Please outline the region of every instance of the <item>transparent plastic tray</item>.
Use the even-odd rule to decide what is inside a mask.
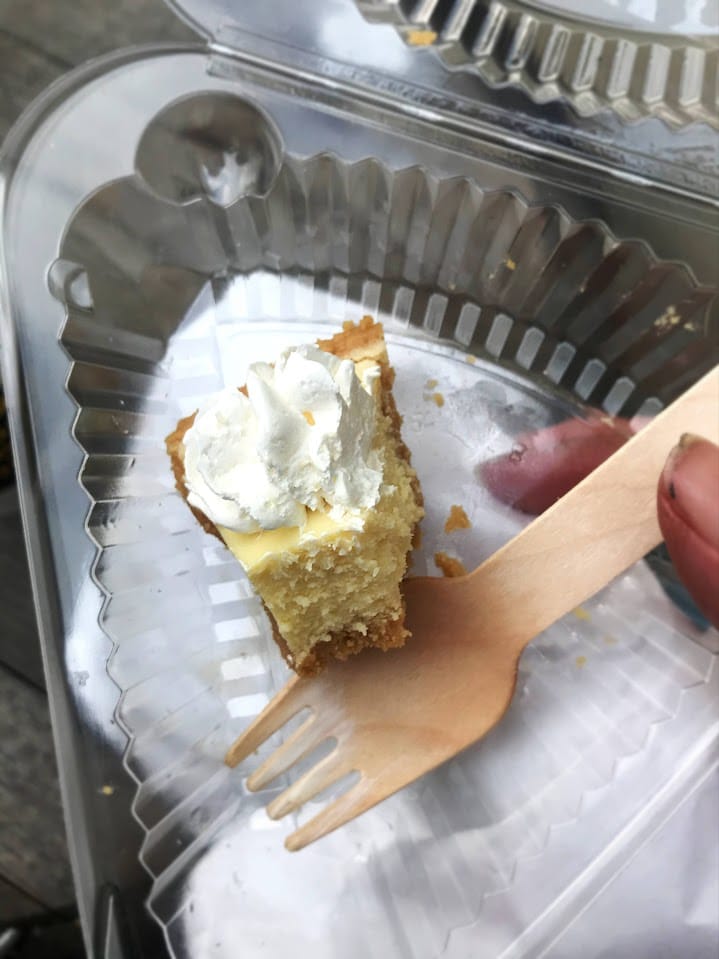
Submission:
[[[628,123],[653,115],[678,128],[699,120],[719,129],[717,74],[719,67],[719,16],[715,3],[684,0],[605,0],[589,5],[581,0],[556,0],[544,3],[539,0],[460,0],[448,3],[437,0],[355,0],[370,22],[392,23],[410,47],[432,46],[451,68],[473,69],[492,87],[516,86],[538,103],[565,101],[584,118],[610,109]]]
[[[4,382],[13,403],[13,423],[81,913],[95,955],[316,957],[538,956],[561,933],[717,760],[717,633],[693,622],[668,598],[660,577],[644,562],[535,642],[522,659],[517,694],[506,719],[483,743],[300,855],[285,853],[281,839],[292,823],[273,824],[262,810],[273,791],[251,795],[243,785],[248,764],[230,772],[222,763],[223,750],[287,677],[255,597],[223,547],[203,535],[174,489],[162,441],[179,417],[224,383],[241,383],[248,364],[368,312],[383,320],[397,374],[397,398],[429,508],[417,571],[433,570],[433,549],[448,549],[472,566],[512,535],[526,519],[494,501],[476,478],[481,460],[510,448],[517,434],[596,407],[628,417],[656,412],[717,360],[712,211],[695,198],[637,189],[554,158],[541,158],[366,99],[362,105],[306,76],[276,73],[250,60],[209,58],[205,51],[169,49],[98,63],[41,102],[5,149],[3,210]],[[472,516],[472,530],[446,536],[441,524],[456,501]],[[446,401],[440,408],[429,397],[431,378]]]

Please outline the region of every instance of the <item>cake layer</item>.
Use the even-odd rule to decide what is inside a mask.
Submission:
[[[344,633],[347,640],[351,635],[353,646],[374,645],[380,631],[385,639],[391,633],[394,645],[400,645],[406,637],[400,584],[405,572],[415,526],[422,514],[413,487],[414,475],[406,460],[397,455],[393,423],[379,408],[376,440],[384,465],[384,478],[380,500],[366,515],[364,529],[360,531],[344,530],[329,522],[327,516],[316,517],[318,537],[314,539],[304,534],[302,543],[298,530],[281,531],[282,548],[256,556],[258,561],[246,571],[275,621],[297,668],[306,672],[305,660],[318,645],[331,642]],[[265,536],[275,538],[277,531],[259,535],[260,542]],[[232,536],[227,542],[231,549],[236,539]],[[247,539],[243,538],[242,547],[247,547]]]
[[[316,511],[309,511],[304,527],[287,527],[247,534],[240,533],[221,526],[217,527],[222,539],[250,576],[261,571],[279,554],[295,552],[308,542],[314,542],[318,544],[341,540],[342,526],[327,513]],[[353,535],[351,531],[343,534],[350,540]]]

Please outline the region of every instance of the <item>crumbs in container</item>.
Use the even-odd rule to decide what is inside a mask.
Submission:
[[[471,528],[471,522],[462,506],[455,504],[451,506],[450,511],[444,526],[444,532],[449,533],[461,529],[467,529]]]
[[[427,380],[424,390],[423,396],[426,401],[433,401],[439,409],[444,406],[445,400],[444,395],[436,390],[438,383],[437,379],[432,378]]]
[[[451,556],[444,552],[440,551],[434,554],[434,561],[445,577],[450,578],[458,577],[466,575],[467,571],[463,563],[457,558]]]
[[[407,43],[411,46],[427,46],[433,44],[438,35],[437,32],[431,29],[415,29],[409,31],[406,35]]]

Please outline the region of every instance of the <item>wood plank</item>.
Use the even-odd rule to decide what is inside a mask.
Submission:
[[[4,0],[0,5],[0,29],[64,63],[75,65],[101,53],[134,44],[156,41],[198,41],[198,36],[186,26],[159,0],[63,0]]]
[[[62,65],[4,33],[0,33],[0,142],[25,106],[66,69]]]
[[[27,894],[5,880],[0,875],[0,929],[4,923],[10,923],[38,915],[43,911],[43,906]]]
[[[0,875],[48,908],[60,908],[74,902],[74,894],[67,854],[47,701],[43,693],[18,680],[4,669],[0,668],[0,749]]]
[[[17,497],[14,490],[0,491],[0,602],[2,606],[2,627],[0,631],[0,666],[4,666],[39,688],[44,688],[44,677],[22,528]]]

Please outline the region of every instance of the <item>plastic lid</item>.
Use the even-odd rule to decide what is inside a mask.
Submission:
[[[165,0],[166,4],[183,20],[193,29],[199,33],[209,38],[216,37],[221,27],[226,24],[231,24],[237,22],[237,16],[233,9],[232,0]]]
[[[535,10],[568,18],[580,23],[600,23],[608,27],[671,36],[707,36],[719,34],[719,4],[714,0],[595,0],[588,14],[586,0],[524,0],[524,5]],[[169,6],[194,29],[208,37],[216,37],[221,27],[229,25],[242,26],[244,18],[239,13],[237,0],[166,0]],[[363,7],[362,0],[354,0],[358,6]],[[283,29],[280,22],[278,32]]]
[[[648,32],[655,34],[694,36],[715,34],[719,32],[719,6],[715,0],[595,0],[588,12],[586,0],[525,0],[526,5],[545,12],[555,13],[582,22],[597,22],[620,29]]]

